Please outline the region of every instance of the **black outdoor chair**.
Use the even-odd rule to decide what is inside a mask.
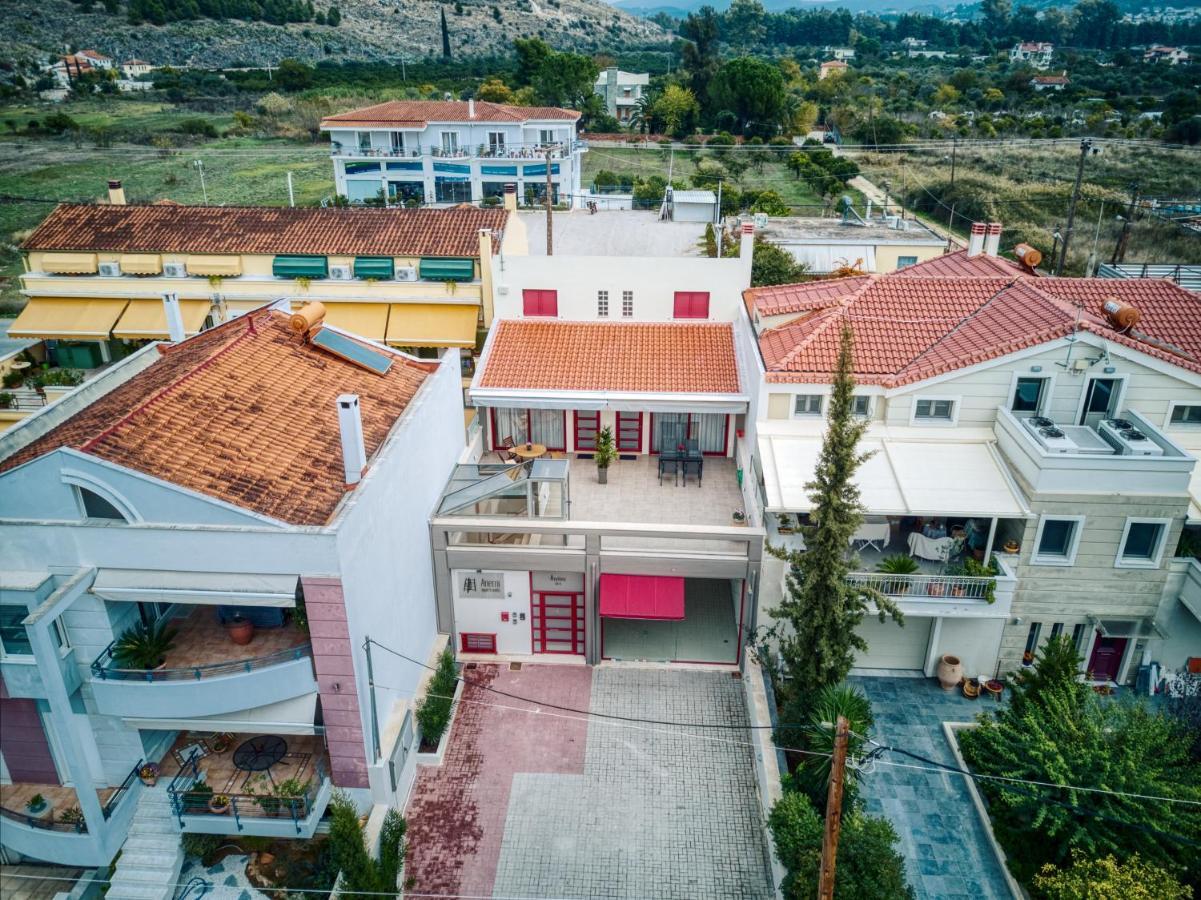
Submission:
[[[658,467],[659,483],[662,484],[664,473],[671,473],[678,484],[678,476],[681,471],[684,464],[684,460],[678,453],[671,451],[664,451],[659,454]]]

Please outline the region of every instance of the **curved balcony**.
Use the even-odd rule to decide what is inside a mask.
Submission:
[[[196,607],[182,619],[171,622],[179,633],[161,668],[150,670],[123,669],[114,663],[111,644],[91,665],[93,694],[99,713],[141,719],[175,719],[219,715],[271,704],[314,693],[317,689],[307,634],[289,622],[277,628],[258,628],[250,645],[234,645],[221,626],[212,607]]]
[[[0,786],[0,845],[23,856],[49,863],[79,866],[105,866],[124,838],[136,806],[136,796],[126,802],[138,782],[132,771],[124,784],[98,791],[105,820],[100,834],[91,833],[81,813],[75,790],[69,786],[16,783]],[[45,809],[35,815],[28,810],[27,803],[35,795],[41,795],[46,801]]]

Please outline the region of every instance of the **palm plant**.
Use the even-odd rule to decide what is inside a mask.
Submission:
[[[817,755],[807,755],[797,775],[798,785],[810,798],[819,811],[824,811],[835,739],[836,724],[839,717],[846,717],[851,734],[848,739],[848,754],[853,757],[861,756],[868,732],[874,722],[870,702],[861,691],[845,683],[824,686],[814,698],[809,717],[809,729],[805,739],[806,749]],[[848,767],[848,777],[844,786],[843,809],[849,809],[854,805],[858,787],[859,770]]]
[[[178,632],[176,628],[170,627],[163,621],[152,623],[141,623],[126,630],[114,644],[112,652],[113,659],[119,668],[139,670],[155,669],[163,663],[168,652],[173,648]]]

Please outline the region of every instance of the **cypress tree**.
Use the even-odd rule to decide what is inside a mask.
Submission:
[[[813,697],[824,687],[842,682],[852,666],[855,651],[867,651],[867,643],[854,631],[869,610],[876,606],[882,622],[890,615],[901,625],[904,618],[894,602],[877,589],[850,585],[846,579],[856,561],[848,551],[850,540],[863,519],[864,510],[853,475],[872,454],[859,452],[857,446],[868,424],[853,416],[853,336],[845,324],[841,333],[838,360],[829,403],[828,425],[813,480],[805,486],[811,499],[810,525],[802,527],[806,550],[796,551],[768,546],[769,552],[790,564],[784,600],[769,613],[788,628],[778,630],[779,648],[789,680],[784,687],[787,701]]]
[[[451,59],[451,51],[449,35],[445,13],[445,9],[441,8],[440,12],[441,22],[442,52],[443,58],[447,60]]]

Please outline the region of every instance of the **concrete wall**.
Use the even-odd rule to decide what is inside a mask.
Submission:
[[[965,676],[985,675],[992,677],[995,673],[1005,619],[960,619],[943,617],[938,625],[938,635],[932,656],[935,669],[942,654],[956,655],[963,663]]]
[[[483,633],[496,635],[497,653],[521,655],[530,654],[532,650],[531,627],[531,584],[529,571],[502,571],[505,597],[501,598],[461,597],[461,589],[464,576],[473,574],[477,570],[452,570],[452,577],[456,633]],[[508,621],[502,621],[502,613],[509,613]],[[462,646],[456,645],[454,649],[458,652]]]

